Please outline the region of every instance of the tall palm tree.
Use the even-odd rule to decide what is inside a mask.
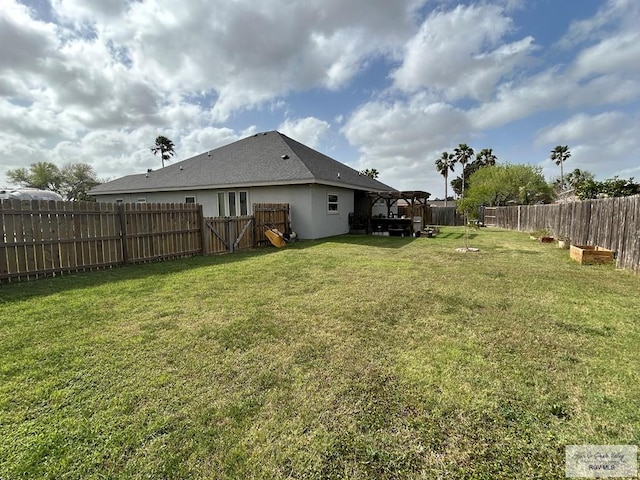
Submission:
[[[456,161],[462,165],[462,181],[461,198],[464,199],[465,191],[465,166],[474,155],[475,153],[473,149],[466,144],[459,144],[459,146],[454,149],[454,157]],[[463,214],[464,216],[464,224],[465,232],[464,236],[465,242],[465,248],[468,249],[468,223],[467,210],[465,209]]]
[[[564,191],[564,183],[563,164],[571,155],[567,145],[562,146],[558,144],[552,151],[551,149],[550,159],[560,166],[561,173],[560,178],[560,189]]]
[[[151,152],[155,155],[159,153],[161,154],[162,164],[163,169],[165,161],[167,161],[175,154],[174,149],[174,145],[171,140],[164,136],[161,135],[156,138],[154,146],[151,147]]]
[[[373,179],[377,179],[379,175],[379,171],[378,173],[377,169],[374,168],[372,169],[366,169],[361,171],[360,174],[371,178]]]
[[[453,154],[448,152],[443,152],[440,158],[435,161],[436,168],[439,173],[444,176],[445,190],[445,202],[444,206],[447,207],[448,187],[448,175],[450,170],[453,173],[456,161]]]
[[[497,158],[493,153],[492,149],[488,148],[483,148],[476,156],[476,160],[479,161],[482,166],[493,166],[496,164]]]
[[[462,197],[464,197],[465,184],[464,171],[465,166],[474,155],[474,150],[466,144],[459,144],[459,146],[454,149],[454,155],[455,161],[461,164],[463,168],[462,177]]]

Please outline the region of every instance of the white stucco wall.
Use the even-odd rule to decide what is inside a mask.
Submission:
[[[287,203],[290,205],[291,227],[300,239],[314,239],[319,237],[313,237],[313,223],[311,205],[311,187],[307,184],[302,185],[286,186],[255,187],[250,190],[250,199],[251,203]]]
[[[322,238],[330,236],[345,234],[349,232],[348,217],[349,213],[353,211],[354,207],[354,194],[352,190],[341,188],[322,185],[313,185],[312,189],[312,212],[311,216],[314,220],[313,229],[313,238]],[[338,212],[328,211],[328,194],[338,195]]]
[[[313,184],[259,187],[233,189],[165,192],[155,192],[132,194],[100,195],[96,197],[99,202],[115,202],[121,200],[125,203],[136,203],[143,200],[149,203],[184,203],[187,196],[195,196],[195,202],[203,205],[203,215],[213,217],[218,216],[218,192],[224,192],[235,191],[237,200],[240,191],[248,191],[248,213],[253,214],[252,207],[254,203],[288,203],[290,207],[292,228],[297,234],[300,239],[316,239],[341,234],[348,233],[348,214],[354,210],[354,195],[352,190]],[[327,197],[329,193],[338,195],[338,212],[328,212]]]

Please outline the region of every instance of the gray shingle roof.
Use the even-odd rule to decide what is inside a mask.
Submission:
[[[223,188],[311,183],[317,183],[369,191],[395,190],[383,183],[360,174],[355,170],[276,131],[257,134],[216,149],[147,173],[126,176],[100,185],[89,191],[93,195],[120,193]]]

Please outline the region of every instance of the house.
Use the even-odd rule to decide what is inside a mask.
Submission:
[[[251,215],[253,203],[286,203],[290,205],[292,229],[303,239],[314,239],[347,233],[349,229],[348,219],[351,212],[368,214],[370,210],[368,191],[395,191],[394,189],[347,166],[276,131],[260,133],[160,169],[123,177],[97,186],[88,192],[100,202],[127,203],[143,202],[192,203],[202,204],[204,216],[215,217]]]

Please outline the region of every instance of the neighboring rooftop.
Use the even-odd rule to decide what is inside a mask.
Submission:
[[[93,195],[141,192],[225,188],[312,183],[346,187],[366,191],[389,191],[394,189],[383,183],[361,174],[356,170],[343,164],[276,131],[260,133],[159,169],[140,174],[126,176],[100,185],[88,192]]]

